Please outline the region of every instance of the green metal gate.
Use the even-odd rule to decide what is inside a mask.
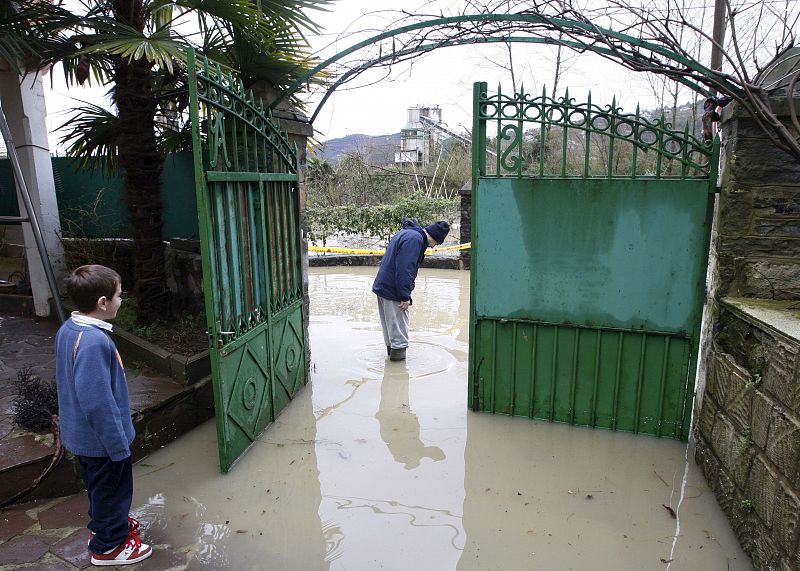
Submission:
[[[719,142],[703,144],[685,130],[676,132],[664,119],[649,120],[639,114],[624,114],[614,104],[602,108],[590,103],[577,103],[567,95],[556,100],[547,96],[489,94],[485,83],[474,84],[471,313],[470,332],[470,406],[476,410],[684,439],[688,438],[710,235],[712,195],[716,188]],[[487,142],[498,151],[487,164]]]
[[[233,75],[203,59],[198,62],[191,53],[189,59],[189,89],[206,314],[210,346],[221,471],[226,472],[266,426],[275,419],[306,381],[306,356],[303,326],[303,302],[298,191],[298,166],[297,149],[273,122],[271,117]]]

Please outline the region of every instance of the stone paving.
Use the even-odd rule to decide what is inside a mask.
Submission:
[[[63,498],[31,502],[0,511],[0,570],[24,570],[59,571],[92,568],[87,547],[88,531],[85,526],[88,520],[87,512],[87,500],[84,492]],[[189,554],[184,551],[174,551],[165,546],[158,546],[150,558],[138,564],[121,567],[108,567],[115,569],[141,569],[165,571],[169,569],[191,569],[185,564]],[[147,543],[147,522],[143,522],[142,540]]]

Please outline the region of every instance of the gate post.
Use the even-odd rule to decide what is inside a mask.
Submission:
[[[460,243],[463,244],[471,241],[471,224],[472,180],[470,177],[459,191],[460,199]],[[471,254],[469,249],[464,249],[460,251],[460,269],[465,270],[469,270],[471,266]]]

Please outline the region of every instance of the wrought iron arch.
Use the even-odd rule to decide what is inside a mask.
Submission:
[[[366,48],[379,46],[379,55],[348,70],[331,86],[315,112],[314,118],[335,89],[362,72],[379,64],[430,52],[436,49],[461,45],[505,42],[562,45],[578,51],[593,52],[635,69],[655,71],[653,64],[670,62],[673,79],[706,96],[711,96],[713,91],[728,93],[740,93],[741,88],[720,72],[708,68],[692,59],[652,42],[576,20],[557,18],[536,14],[478,14],[436,18],[414,23],[381,33],[338,52],[311,69],[288,87],[269,107],[274,108],[282,101],[295,93],[320,73],[352,54]],[[476,35],[454,39],[445,37],[439,40],[395,51],[394,44],[384,51],[381,44],[385,40],[393,40],[406,34],[426,29],[433,31],[449,29],[471,23],[476,30]],[[567,30],[573,34],[572,39],[555,39],[546,34],[556,29]],[[486,31],[485,26],[500,25],[501,29]],[[511,36],[516,32],[535,34],[530,36]],[[629,46],[626,51],[620,50],[619,45]],[[611,45],[609,39],[617,42],[617,47]]]

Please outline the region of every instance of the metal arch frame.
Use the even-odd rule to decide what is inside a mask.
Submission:
[[[568,40],[555,40],[551,38],[546,38],[510,36],[511,37],[484,37],[480,38],[456,40],[439,43],[426,44],[384,55],[366,62],[345,72],[340,78],[327,89],[325,94],[311,116],[310,123],[314,121],[327,101],[336,89],[354,77],[374,66],[396,58],[406,56],[416,52],[427,53],[439,48],[469,45],[500,43],[523,43],[549,45],[563,45],[582,52],[588,49],[594,52],[610,56],[615,55],[612,50],[596,46],[590,48],[585,44]],[[675,80],[706,96],[710,96],[711,92],[691,80],[684,78]]]
[[[733,93],[741,91],[739,86],[730,82],[725,76],[662,46],[608,29],[573,20],[529,14],[482,14],[438,18],[412,24],[378,34],[341,51],[312,68],[288,87],[268,106],[272,110],[281,102],[295,93],[320,72],[352,53],[381,41],[420,29],[464,23],[497,22],[525,22],[535,24],[549,24],[590,33],[598,33],[660,55],[683,66],[688,71],[695,72],[713,79],[714,83]],[[483,37],[454,40],[422,45],[380,56],[348,71],[330,88],[315,112],[314,117],[333,91],[344,83],[345,77],[349,78],[379,63],[417,52],[426,53],[438,48],[460,45],[507,42],[520,42],[559,45],[563,45],[579,51],[590,51],[615,59],[624,60],[613,51],[593,43],[569,40],[557,40],[546,37],[530,37],[509,36],[505,37]],[[709,90],[685,78],[675,80],[707,96],[713,93]]]

